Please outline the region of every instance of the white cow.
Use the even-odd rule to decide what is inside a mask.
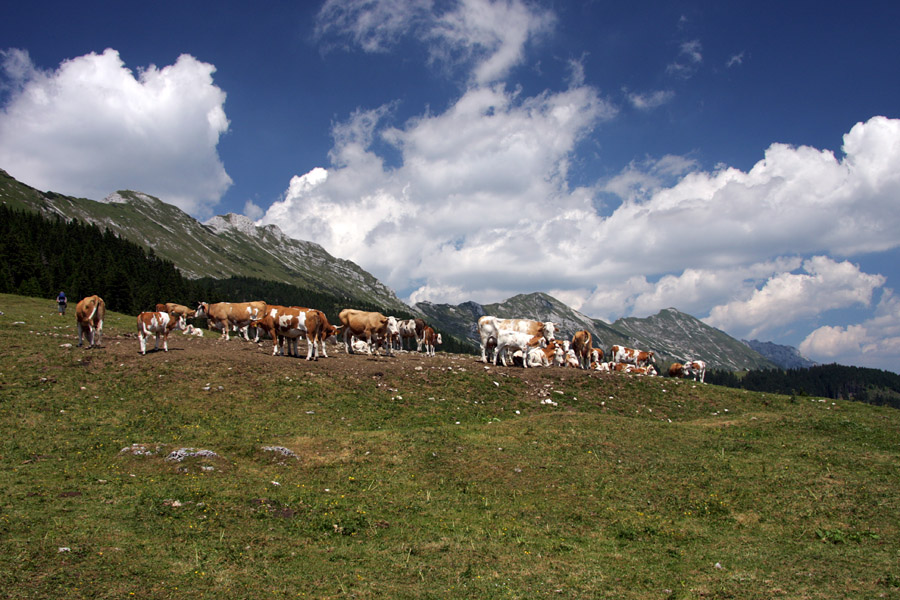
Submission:
[[[503,365],[507,367],[506,355],[516,351],[521,351],[526,357],[531,348],[538,347],[544,347],[546,340],[542,337],[516,331],[500,330],[496,338],[497,342],[496,349],[496,353],[493,359],[493,365],[497,365],[498,358],[502,359]],[[523,366],[527,368],[527,360],[523,360]]]
[[[684,374],[685,377],[689,375],[693,377],[694,381],[698,381],[704,383],[706,367],[706,362],[699,360],[688,360],[683,364]]]
[[[482,362],[488,362],[491,349],[499,345],[498,337],[501,331],[508,331],[519,332],[541,337],[548,341],[553,340],[556,330],[555,324],[551,322],[542,322],[525,319],[502,319],[497,317],[485,315],[478,320],[478,328],[481,341]],[[494,362],[496,363],[496,356]]]

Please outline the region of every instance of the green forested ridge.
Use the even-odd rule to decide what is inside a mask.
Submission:
[[[730,372],[714,371],[707,374],[706,382],[754,391],[768,392],[787,395],[817,396],[835,399],[854,400],[879,405],[887,405],[900,409],[900,375],[877,369],[831,364],[811,367],[786,370],[772,369],[750,370],[742,378]]]
[[[317,308],[325,312],[332,323],[337,323],[340,309],[349,307],[393,314],[399,318],[413,318],[411,314],[399,313],[349,297],[340,297],[280,282],[247,277],[188,279],[171,263],[108,230],[101,231],[99,227],[59,217],[48,219],[37,213],[19,211],[0,205],[0,292],[45,298],[52,303],[62,290],[73,303],[86,296],[96,294],[102,297],[110,310],[130,314],[151,310],[160,302],[174,302],[194,307],[197,302],[242,301],[263,300],[272,304]],[[463,352],[468,348],[445,333],[442,351]]]

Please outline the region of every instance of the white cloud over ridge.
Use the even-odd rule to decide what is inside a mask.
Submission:
[[[17,178],[42,189],[97,199],[119,189],[136,189],[159,197],[191,213],[207,216],[231,183],[216,150],[220,136],[230,127],[224,111],[225,93],[213,83],[214,66],[182,54],[174,65],[158,68],[152,65],[135,74],[125,66],[117,51],[108,48],[101,54],[92,53],[63,62],[55,71],[46,72],[36,69],[25,52],[16,49],[4,52],[4,75],[12,92],[0,113],[0,165]]]
[[[829,311],[868,305],[887,282],[883,275],[867,273],[847,258],[900,247],[900,120],[877,116],[853,126],[844,136],[840,156],[831,150],[774,143],[748,172],[726,166],[704,171],[689,157],[671,156],[632,164],[617,175],[584,188],[571,186],[569,172],[580,143],[618,113],[582,76],[571,76],[568,89],[524,97],[519,89],[499,83],[523,59],[522,46],[553,17],[534,15],[518,23],[519,35],[504,34],[510,48],[495,40],[471,65],[470,86],[443,113],[429,111],[398,126],[384,125],[390,106],[359,110],[335,127],[331,165],[294,178],[282,201],[273,205],[260,222],[276,223],[292,236],[319,241],[333,254],[352,259],[414,302],[496,302],[520,292],[547,291],[586,314],[610,321],[622,316],[646,316],[670,305],[699,316],[737,336],[775,335],[793,322],[811,323]],[[438,36],[432,21],[419,15],[436,47],[431,55],[465,56],[481,35],[454,25]],[[505,9],[529,9],[522,3],[472,0],[455,4],[451,23],[465,23],[464,11],[482,10],[488,31]],[[699,42],[684,43],[672,74],[687,77],[703,61]],[[647,110],[671,99],[669,94],[627,94],[628,102]],[[375,141],[392,145],[402,155],[398,166],[388,167],[375,150]],[[824,328],[804,343],[813,359],[824,345],[814,342],[836,332]],[[882,321],[900,321],[900,311],[883,311]]]

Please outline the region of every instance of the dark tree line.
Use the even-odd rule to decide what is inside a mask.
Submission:
[[[900,409],[900,375],[883,370],[833,364],[800,369],[781,370],[777,369],[751,370],[742,377],[738,377],[735,373],[723,371],[714,371],[707,374],[706,382],[735,388],[797,396],[812,396],[859,401],[879,405],[887,405]]]
[[[130,314],[152,309],[161,300],[185,303],[210,293],[202,283],[185,278],[172,263],[133,243],[120,238],[108,229],[102,230],[97,226],[59,217],[45,218],[39,214],[16,211],[0,205],[0,292],[46,298],[52,304],[60,291],[64,291],[72,304],[87,295],[99,294],[110,310]]]
[[[37,213],[18,211],[0,205],[0,292],[45,298],[54,305],[57,294],[63,290],[72,304],[86,296],[97,294],[103,298],[109,310],[134,315],[154,308],[158,302],[174,302],[193,307],[200,301],[206,302],[263,300],[271,304],[316,308],[325,312],[331,322],[337,324],[339,310],[346,308],[383,312],[404,319],[413,317],[410,313],[391,311],[351,298],[332,295],[280,282],[237,276],[221,280],[206,278],[195,280],[184,277],[174,264],[134,243],[119,237],[110,230],[60,217],[46,218]],[[449,352],[471,352],[470,348],[444,333],[442,349]]]

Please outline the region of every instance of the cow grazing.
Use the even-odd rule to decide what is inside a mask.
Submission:
[[[345,347],[348,354],[353,354],[354,352],[349,340],[353,336],[365,339],[367,354],[372,355],[372,347],[379,335],[386,337],[387,355],[393,355],[392,346],[393,337],[399,335],[399,328],[395,317],[388,317],[378,312],[371,312],[352,309],[343,309],[339,314]]]
[[[245,340],[249,341],[248,331],[251,320],[257,320],[267,313],[267,303],[260,301],[235,303],[224,302],[209,304],[203,302],[199,303],[196,313],[197,318],[207,317],[209,329],[222,331],[222,337],[229,341],[229,329],[232,325],[241,332]],[[254,341],[259,342],[258,329]]]
[[[441,334],[436,332],[431,326],[425,326],[423,333],[423,338],[426,355],[435,356],[435,346],[442,344]]]
[[[542,336],[516,331],[504,330],[500,329],[496,337],[496,352],[493,358],[493,363],[496,367],[498,359],[502,360],[504,366],[507,366],[506,355],[516,351],[521,351],[523,354],[523,366],[527,369],[527,355],[530,350],[535,347],[543,347],[547,343],[546,339]]]
[[[548,341],[553,340],[557,328],[553,322],[542,322],[525,319],[502,319],[497,317],[485,315],[478,320],[478,328],[481,341],[482,362],[487,363],[491,352],[491,348],[499,346],[498,336],[501,331],[510,331],[528,334],[532,337],[541,337]],[[494,361],[496,365],[496,356]]]
[[[573,350],[578,361],[578,366],[583,369],[588,369],[591,361],[592,341],[591,334],[585,330],[581,330],[576,332],[573,336],[571,344],[571,349]]]
[[[668,370],[668,376],[670,377],[681,378],[685,376],[684,365],[678,362],[671,364]]]
[[[277,311],[273,310],[262,318],[251,321],[251,324],[263,328],[274,339],[273,350],[273,356],[279,354],[299,357],[298,343],[299,337],[305,337],[307,341],[307,353],[306,360],[318,360],[318,347],[317,342],[321,333],[322,323],[319,310],[295,307],[278,307]]]
[[[692,376],[694,380],[703,383],[705,378],[706,364],[704,361],[696,360],[689,360],[683,365],[684,371],[684,377]]]
[[[154,350],[158,350],[160,336],[163,336],[163,351],[168,352],[167,339],[170,332],[174,329],[184,329],[185,325],[185,320],[184,316],[176,316],[171,313],[163,311],[164,312],[142,312],[137,317],[137,327],[140,346],[140,354],[146,355],[146,339],[155,334],[155,346]]]
[[[648,352],[616,345],[612,345],[611,352],[613,361],[620,363],[632,364],[639,367],[648,365],[655,362],[654,352],[650,351]]]
[[[76,308],[76,319],[79,347],[83,345],[83,338],[87,336],[88,347],[99,346],[101,341],[102,334],[103,320],[105,316],[105,302],[98,295],[94,295],[85,298],[78,302]]]
[[[196,317],[196,310],[190,309],[186,306],[174,303],[161,303],[156,305],[155,310],[157,312],[168,312],[174,316],[184,316],[186,319]]]

